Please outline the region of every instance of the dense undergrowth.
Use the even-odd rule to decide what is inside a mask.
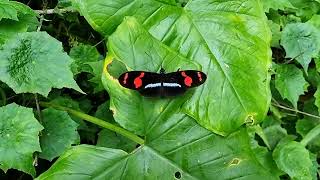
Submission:
[[[110,0],[34,0],[16,1],[0,0],[0,154],[0,179],[146,179],[319,179],[320,119],[320,0],[268,0],[264,1],[250,0]],[[200,70],[207,74],[207,80],[204,85],[188,91],[185,95],[172,98],[144,98],[137,92],[123,88],[117,81],[118,75],[129,70],[158,72],[162,66],[168,72],[175,72],[178,68]]]

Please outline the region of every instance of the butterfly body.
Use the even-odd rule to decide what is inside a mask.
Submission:
[[[155,97],[159,96],[162,97],[175,96],[183,94],[190,88],[198,86],[204,83],[206,79],[206,74],[200,71],[191,70],[179,71],[169,73],[165,73],[164,69],[161,69],[159,73],[140,71],[131,71],[123,73],[118,79],[120,84],[124,87],[138,91],[141,95],[151,97]]]

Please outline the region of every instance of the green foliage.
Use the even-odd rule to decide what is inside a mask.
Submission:
[[[293,24],[288,24],[283,31],[281,39],[281,44],[285,49],[287,54],[286,57],[292,58],[297,60],[303,67],[306,73],[310,62],[312,58],[317,56],[320,50],[320,30],[318,30],[313,26],[311,24],[305,23],[295,23]]]
[[[73,79],[69,66],[72,61],[68,55],[62,52],[62,47],[60,42],[43,32],[34,32],[30,33],[20,33],[13,37],[5,43],[1,52],[0,50],[0,80],[4,82],[9,86],[17,93],[38,93],[46,97],[52,88],[61,88],[66,87],[74,89],[80,92],[83,92],[81,90]]]
[[[44,130],[40,139],[41,147],[42,151],[39,155],[40,158],[46,159],[50,161],[56,157],[60,156],[63,152],[73,144],[79,144],[79,136],[77,132],[77,128],[78,124],[73,121],[66,112],[59,111],[54,109],[49,108],[42,111],[42,122],[45,129]]]
[[[319,179],[320,131],[320,0],[116,0],[69,0],[47,1],[18,1],[1,0],[0,6],[0,137],[0,179],[133,179],[253,179]],[[208,77],[204,84],[188,91],[185,95],[169,98],[145,98],[135,91],[123,88],[116,79],[124,72],[134,70],[158,72],[162,66],[168,73],[181,69],[202,70]]]
[[[301,144],[297,142],[293,141],[279,143],[273,153],[274,158],[279,168],[288,174],[291,178],[296,179],[312,179],[313,175],[312,174],[312,167],[313,167],[308,150]]]
[[[304,78],[303,73],[302,71],[293,65],[281,65],[276,68],[276,72],[275,85],[282,97],[287,99],[293,104],[296,109],[297,107],[297,102],[300,95],[303,94],[306,89],[308,85]]]
[[[88,45],[81,44],[77,46],[76,46],[71,49],[69,54],[70,56],[74,61],[72,65],[74,74],[78,74],[82,72],[86,72],[91,73],[92,71],[92,69],[85,63],[91,62],[98,61],[100,56],[100,55],[96,49],[95,47]]]
[[[129,179],[133,176],[138,179],[154,179],[161,176],[164,179],[172,179],[176,172],[180,172],[183,179],[229,179],[233,177],[243,177],[248,176],[253,179],[275,179],[257,162],[250,149],[249,140],[246,130],[239,131],[226,138],[214,134],[197,125],[194,120],[184,115],[180,114],[173,118],[160,120],[163,126],[154,126],[147,136],[148,140],[145,145],[128,154],[120,150],[101,148],[90,146],[79,146],[69,151],[58,160],[53,167],[39,177],[39,179],[53,178],[58,179],[73,178],[71,177],[85,178],[88,176],[95,178],[99,177],[105,179],[109,177]],[[88,165],[88,168],[84,169],[80,166],[85,162],[95,162],[94,165]],[[182,143],[182,146],[177,143]]]
[[[1,161],[0,168],[5,171],[12,168],[20,170],[29,174],[35,177],[35,170],[33,166],[33,153],[36,151],[40,152],[41,151],[38,134],[43,128],[34,116],[31,108],[23,107],[13,103],[3,107],[0,107],[0,114],[1,118],[0,123],[0,163]]]

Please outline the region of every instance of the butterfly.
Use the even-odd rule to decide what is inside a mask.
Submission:
[[[129,71],[122,74],[118,79],[119,83],[124,87],[130,89],[138,91],[141,95],[149,97],[164,97],[181,95],[185,93],[187,89],[199,86],[205,82],[207,78],[206,74],[200,71],[192,70],[179,70],[175,72],[167,73],[165,71],[162,67],[160,73],[140,71]]]

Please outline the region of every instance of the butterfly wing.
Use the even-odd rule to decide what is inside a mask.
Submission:
[[[151,72],[139,71],[130,71],[122,74],[118,79],[119,83],[124,87],[130,89],[136,90],[140,90],[144,88],[147,84],[153,83],[158,79],[160,79],[160,74]]]
[[[187,88],[191,88],[199,86],[205,82],[207,78],[206,74],[200,71],[190,70],[186,70],[184,71],[180,71],[169,73],[165,76],[168,78],[164,81],[170,81],[168,82],[175,80],[177,84],[181,85],[181,87]]]

